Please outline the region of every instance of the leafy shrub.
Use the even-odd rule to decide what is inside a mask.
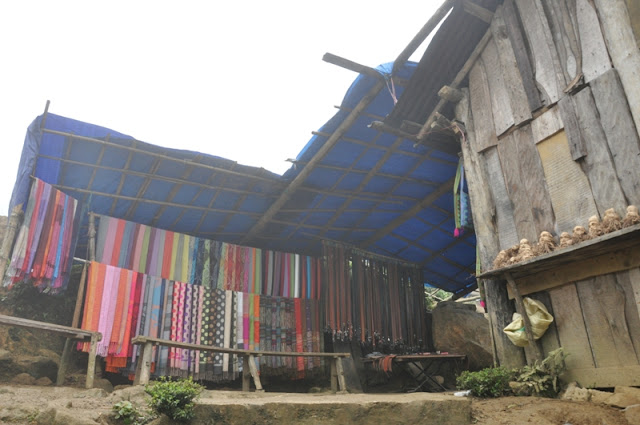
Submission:
[[[191,378],[179,380],[173,380],[169,378],[163,377],[159,380],[145,386],[145,392],[151,396],[149,403],[150,407],[158,414],[165,414],[173,420],[185,422],[193,418],[194,414],[195,399],[200,395],[204,387],[194,382]]]
[[[478,397],[499,397],[509,392],[509,383],[513,378],[513,371],[502,367],[488,368],[475,372],[464,371],[458,376],[456,381],[458,389],[471,391],[471,395]]]
[[[567,356],[561,347],[550,352],[548,357],[544,359],[541,363],[536,362],[533,366],[525,366],[516,374],[515,379],[514,391],[516,395],[532,395],[548,397],[556,397],[560,390],[558,383],[559,376],[565,369],[564,360]]]
[[[122,421],[126,425],[142,425],[150,421],[152,417],[142,412],[133,404],[129,401],[121,401],[114,404],[112,408],[115,412],[115,419]]]

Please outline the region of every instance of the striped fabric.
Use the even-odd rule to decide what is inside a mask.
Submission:
[[[312,257],[248,247],[208,240],[192,236],[150,227],[145,225],[106,216],[100,216],[96,247],[96,261],[106,264],[169,280],[201,285],[205,287],[255,294],[296,298],[319,299],[321,293],[317,289],[321,283],[315,271],[320,268],[320,260]]]
[[[54,188],[50,185],[36,178],[33,182],[23,222],[18,233],[11,257],[11,261],[5,275],[4,286],[11,287],[19,281],[29,281],[42,292],[51,293],[58,293],[66,289],[78,234],[80,214],[77,200]]]

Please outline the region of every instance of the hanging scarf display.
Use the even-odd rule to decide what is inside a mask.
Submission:
[[[325,328],[334,339],[342,340],[359,339],[365,353],[373,351],[401,353],[418,350],[426,340],[424,290],[419,270],[414,267],[380,259],[373,256],[368,256],[340,245],[324,242],[323,247],[326,284],[324,288],[325,306]]]
[[[322,338],[319,301],[268,296],[239,292],[170,280],[92,261],[90,266],[81,328],[101,332],[104,338],[98,343],[97,354],[106,358],[106,371],[130,375],[135,369],[138,351],[129,343],[133,335],[143,335],[181,342],[231,348],[277,351],[320,351]],[[226,381],[236,379],[242,371],[242,362],[234,355],[165,347],[155,347],[152,357],[152,372],[157,375],[190,376],[211,381]],[[288,358],[268,357],[260,360],[259,366],[265,375],[286,375],[292,378],[304,378],[313,370],[323,370],[321,362]],[[89,343],[78,343],[78,349],[89,352]]]
[[[33,182],[23,221],[16,239],[9,266],[5,275],[4,286],[12,287],[16,283],[20,281],[29,281],[41,291],[51,293],[58,293],[66,288],[72,263],[72,258],[78,235],[80,214],[78,210],[78,201],[36,178]]]
[[[211,288],[256,294],[311,299],[320,299],[320,279],[316,271],[319,267],[319,259],[301,255],[260,249],[213,241],[135,223],[107,216],[99,216],[100,220],[97,234],[96,251],[96,262],[127,269],[173,281],[185,282]]]

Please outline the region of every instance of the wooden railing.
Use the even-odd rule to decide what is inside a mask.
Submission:
[[[76,340],[90,343],[90,348],[86,380],[86,388],[92,388],[94,382],[96,362],[96,355],[97,343],[101,340],[102,336],[100,332],[89,331],[77,328],[26,319],[10,316],[0,315],[0,325],[4,325],[45,331],[57,334],[65,337],[69,340]],[[64,379],[70,358],[69,354],[71,350],[67,350],[65,345],[65,350],[61,358],[58,370],[57,385],[63,385]]]
[[[185,343],[143,336],[138,336],[132,339],[132,344],[139,344],[142,348],[136,370],[134,384],[148,384],[150,377],[153,346],[158,345],[184,349],[206,351],[220,353],[236,354],[243,359],[242,391],[249,391],[252,378],[257,391],[264,391],[256,366],[255,358],[265,356],[298,357],[323,357],[331,359],[331,387],[334,392],[347,392],[346,384],[342,362],[342,358],[350,357],[350,353],[297,352],[262,351],[217,347],[204,345]]]

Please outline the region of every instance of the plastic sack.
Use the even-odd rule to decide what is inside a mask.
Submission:
[[[546,308],[541,302],[525,297],[523,300],[527,314],[531,323],[532,331],[535,340],[540,339],[553,321],[553,316],[549,314]],[[525,330],[523,317],[518,313],[514,313],[512,322],[504,328],[504,332],[515,346],[524,347],[529,344]]]

